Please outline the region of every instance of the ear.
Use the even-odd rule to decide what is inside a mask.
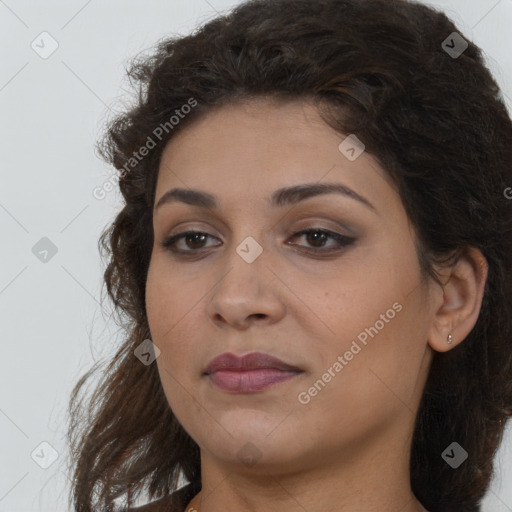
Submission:
[[[470,246],[453,266],[444,269],[440,272],[443,284],[431,327],[429,331],[428,342],[431,348],[439,352],[445,352],[456,346],[464,340],[471,331],[476,323],[480,312],[488,271],[488,264],[480,250]],[[447,340],[449,334],[453,335],[450,345]]]

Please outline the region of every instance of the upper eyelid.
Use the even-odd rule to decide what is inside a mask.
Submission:
[[[318,200],[318,196],[306,200],[305,204],[299,204],[292,207],[285,213],[279,213],[277,222],[273,223],[272,227],[279,223],[283,222],[288,223],[289,220],[294,218],[299,221],[311,217],[320,217],[328,220],[329,219],[345,228],[342,218],[339,219],[340,222],[335,221],[333,217],[338,216],[340,211],[342,217],[354,215],[351,202],[332,205],[331,203],[327,202],[316,203],[310,204],[309,201]],[[189,220],[185,219],[182,223],[193,222],[203,222],[203,218],[208,224],[211,220],[215,223],[219,223],[226,232],[231,230],[223,214],[208,208],[190,206],[177,202],[176,204],[177,210],[170,209],[166,211],[166,215],[162,216],[158,223],[164,223],[168,213],[174,212],[179,216],[183,215],[187,217],[192,217]],[[354,232],[347,225],[346,228],[349,232]],[[186,210],[180,213],[180,206]],[[361,213],[358,210],[358,219]],[[153,219],[157,218],[154,214]]]
[[[287,230],[287,236],[294,236],[302,233],[305,231],[319,231],[326,232],[329,234],[341,236],[347,238],[355,238],[357,235],[351,230],[342,226],[331,228],[316,224],[308,225],[308,226],[291,230]],[[204,229],[195,227],[185,228],[181,228],[172,233],[164,234],[162,239],[167,240],[173,237],[183,236],[189,233],[198,234],[204,234],[212,238],[220,238],[211,232],[211,228]],[[345,233],[339,231],[347,231]]]
[[[321,226],[317,225],[313,225],[313,226],[297,229],[291,231],[291,235],[304,234],[304,232],[314,231],[324,232],[335,235],[350,237],[351,235],[340,233],[334,229]],[[183,236],[190,233],[195,234],[204,234],[210,237],[215,238],[219,238],[218,236],[214,235],[206,229],[187,228],[178,231],[175,233],[167,235],[164,235],[164,238],[168,238],[180,236]]]
[[[293,220],[288,223],[287,215],[271,226],[273,231],[277,225],[285,222],[287,226],[279,229],[290,234],[289,224],[301,223],[307,221],[307,226],[299,228],[294,228],[292,232],[313,228],[336,232],[343,231],[338,234],[350,237],[356,237],[360,236],[362,226],[356,225],[355,221],[343,222],[342,218],[336,220],[332,213],[327,212],[321,213],[316,209],[301,211],[298,216]],[[214,218],[201,219],[202,215],[201,216],[183,220],[177,225],[184,225],[193,224],[192,227],[175,227],[171,230],[178,234],[188,231],[194,231],[207,232],[210,236],[212,230],[221,236],[225,236],[232,231],[224,220],[215,215]],[[205,223],[209,226],[205,228],[197,228],[197,224]],[[215,227],[216,222],[220,224],[220,227]],[[326,223],[331,224],[332,227],[325,226]],[[170,230],[165,230],[166,232],[170,232]]]

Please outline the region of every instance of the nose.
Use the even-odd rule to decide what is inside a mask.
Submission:
[[[268,259],[263,251],[256,260],[249,263],[234,250],[225,260],[225,273],[213,290],[211,299],[207,306],[207,314],[215,325],[229,325],[238,329],[246,329],[254,322],[269,324],[277,323],[284,315],[286,310],[282,294],[284,286],[273,271],[267,265]]]

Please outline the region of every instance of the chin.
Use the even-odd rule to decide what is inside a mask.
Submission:
[[[248,440],[262,442],[268,442],[282,436],[283,431],[278,428],[283,422],[288,415],[288,411],[269,411],[258,409],[233,408],[216,415],[217,421],[238,441]],[[292,418],[288,417],[288,421]]]
[[[243,411],[239,410],[220,415],[217,419],[218,423],[214,422],[206,429],[204,424],[198,426],[198,435],[193,436],[201,447],[203,446],[217,457],[226,461],[240,462],[246,459],[261,463],[274,465],[288,462],[290,457],[296,456],[297,446],[301,445],[299,439],[295,439],[287,432],[279,427],[286,415],[275,417],[260,411]]]

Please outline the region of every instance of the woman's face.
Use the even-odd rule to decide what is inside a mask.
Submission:
[[[304,103],[275,103],[260,99],[214,110],[174,137],[163,153],[156,190],[154,216],[154,244],[146,288],[147,312],[153,341],[161,351],[156,361],[166,398],[180,423],[200,447],[203,460],[256,472],[257,468],[304,468],[344,461],[365,450],[377,457],[384,447],[403,456],[433,354],[427,340],[434,310],[430,284],[420,284],[420,271],[412,229],[400,200],[381,166],[368,154],[325,125],[312,105]],[[255,352],[269,355],[296,369],[290,372],[265,363],[264,368],[235,370],[236,360],[228,359],[213,373],[204,373],[211,360],[227,352],[239,357]],[[307,187],[337,185],[339,193],[307,193]],[[168,247],[161,245],[170,237],[192,230],[200,234],[181,237]],[[191,192],[208,194],[209,203],[200,204]],[[188,194],[169,194],[174,189],[181,189]]]

